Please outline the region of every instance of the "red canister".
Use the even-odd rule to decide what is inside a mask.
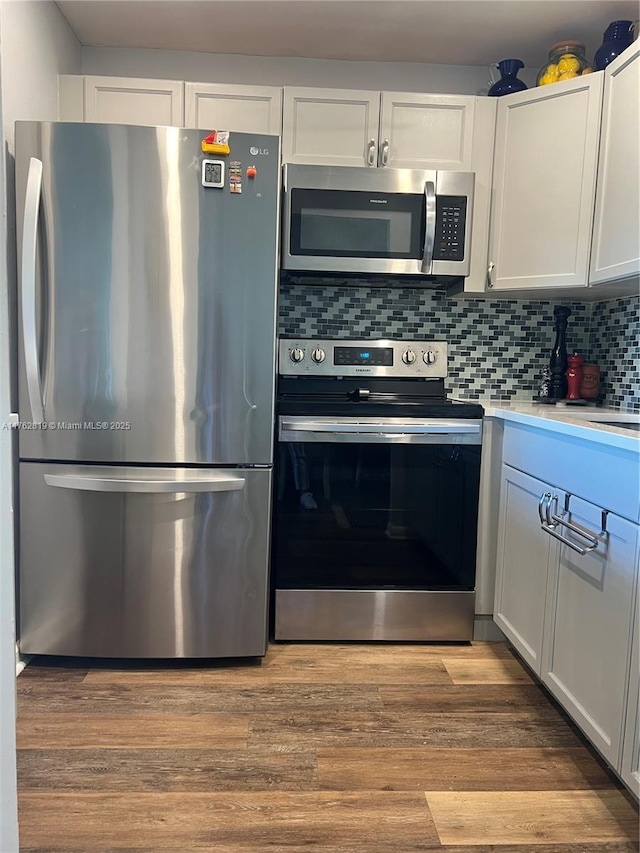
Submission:
[[[584,357],[575,353],[567,357],[569,367],[566,374],[568,389],[566,399],[575,400],[580,399],[580,392],[583,376],[583,369]]]
[[[582,367],[582,381],[580,387],[580,397],[584,399],[597,399],[600,388],[600,369],[598,365],[594,364],[584,364]]]

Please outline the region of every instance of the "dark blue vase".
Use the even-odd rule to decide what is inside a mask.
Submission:
[[[518,59],[506,59],[492,65],[497,68],[500,75],[500,79],[492,85],[488,92],[488,96],[500,96],[525,90],[529,87],[521,80],[517,78],[517,74],[520,69],[524,68],[524,63]]]
[[[596,52],[594,60],[594,69],[598,71],[602,70],[615,58],[633,42],[633,23],[629,20],[613,21],[607,28],[603,37],[603,43]]]

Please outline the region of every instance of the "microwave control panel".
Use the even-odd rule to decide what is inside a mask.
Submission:
[[[437,195],[436,200],[436,229],[433,256],[433,260],[443,260],[460,262],[464,260],[465,235],[467,204],[467,198],[463,196],[457,196]]]

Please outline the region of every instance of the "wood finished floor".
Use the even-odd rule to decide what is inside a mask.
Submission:
[[[393,646],[273,645],[262,663],[88,669],[31,664],[18,679],[18,765],[21,850],[42,853],[129,853],[426,853],[635,853],[638,849],[638,812],[632,800],[504,644],[477,643],[470,646]]]

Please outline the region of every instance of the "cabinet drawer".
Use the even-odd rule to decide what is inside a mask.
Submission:
[[[639,454],[589,441],[518,424],[506,424],[504,434],[503,461],[507,464],[630,520],[638,521],[640,517],[640,505]]]

